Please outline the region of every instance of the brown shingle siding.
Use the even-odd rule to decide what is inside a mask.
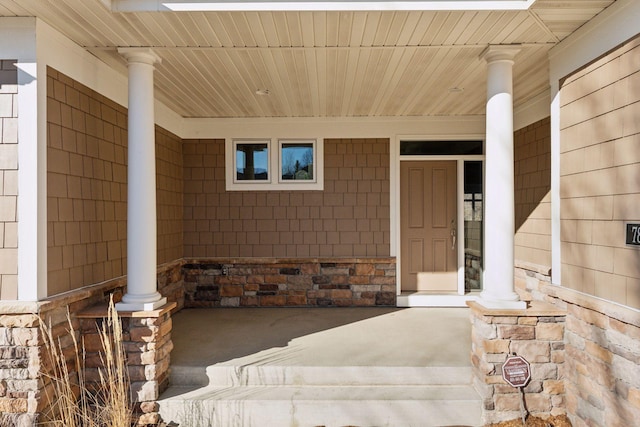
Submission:
[[[197,233],[185,233],[185,256],[234,256],[238,254],[245,256],[389,256],[389,168],[388,163],[389,141],[385,139],[334,139],[324,141],[325,161],[324,167],[325,179],[324,191],[224,192],[224,140],[189,140],[184,142],[185,156],[184,170],[185,184],[185,231],[194,229],[196,219],[209,220],[200,224],[199,234],[210,232],[216,234],[216,223],[224,230],[224,245],[218,246],[216,240],[203,244]],[[206,163],[198,153],[216,153]],[[380,230],[381,222],[387,223],[378,240],[373,233]]]
[[[550,119],[547,118],[516,131],[514,136],[515,142],[514,160],[515,174],[515,208],[516,222],[515,253],[517,259],[531,263],[547,266],[551,265],[551,257],[550,188],[551,165],[550,142]]]
[[[125,108],[54,70],[49,67],[48,72],[48,162],[47,183],[48,205],[48,294],[51,295],[121,276],[126,273],[127,166],[126,161],[127,137],[127,112]],[[182,258],[182,242],[183,190],[182,175],[184,171],[181,140],[163,129],[156,128],[158,252],[158,264]]]

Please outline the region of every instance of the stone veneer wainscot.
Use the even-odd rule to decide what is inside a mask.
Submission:
[[[183,268],[185,287],[185,307],[215,307],[219,306],[234,307],[295,306],[396,306],[396,269],[395,258],[311,258],[297,259],[251,258],[235,259],[225,258],[185,260]]]
[[[640,344],[640,314],[638,310],[590,296],[580,292],[551,284],[549,274],[533,271],[530,266],[521,265],[516,267],[516,286],[523,299],[546,302],[566,312],[565,333],[564,339],[566,362],[563,379],[565,390],[565,409],[574,426],[628,426],[637,425],[640,418]]]
[[[41,319],[51,329],[53,339],[59,342],[68,361],[75,359],[75,350],[69,328],[69,318],[79,343],[82,334],[92,334],[91,326],[96,324],[96,313],[92,307],[105,305],[111,296],[117,301],[126,289],[126,277],[121,277],[109,281],[64,293],[40,302],[0,301],[0,426],[29,426],[37,424],[40,413],[44,411],[49,403],[47,396],[52,396],[53,384],[48,376],[40,327]],[[132,389],[136,394],[136,408],[142,421],[153,421],[157,419],[155,399],[166,385],[166,374],[169,364],[169,356],[172,346],[170,338],[171,321],[170,314],[182,307],[184,302],[181,269],[181,260],[158,267],[158,290],[171,301],[165,308],[149,313],[143,313],[143,317],[126,313],[122,315],[130,341],[127,347],[128,358],[132,365]],[[73,369],[69,375],[76,375]]]

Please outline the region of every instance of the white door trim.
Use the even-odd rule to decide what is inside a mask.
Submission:
[[[437,161],[452,160],[457,161],[457,225],[458,267],[458,295],[462,296],[465,292],[464,277],[465,262],[464,255],[464,161],[475,160],[485,161],[485,155],[450,155],[400,156],[400,142],[414,140],[428,141],[457,140],[484,140],[484,135],[472,135],[454,135],[396,136],[395,140],[391,142],[390,153],[390,218],[391,222],[390,237],[390,248],[391,256],[396,256],[396,293],[399,298],[402,294],[401,271],[402,260],[400,250],[401,245],[400,204],[400,161]],[[447,305],[448,295],[441,298],[434,296],[437,305]],[[406,301],[400,302],[398,305],[407,306]],[[423,305],[420,303],[412,304],[408,299],[410,305]],[[451,305],[459,305],[457,301]]]

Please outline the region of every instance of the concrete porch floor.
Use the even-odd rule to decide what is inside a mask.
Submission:
[[[218,364],[249,365],[326,366],[389,366],[470,367],[471,328],[468,308],[216,308],[212,309],[186,309],[174,315],[172,337],[174,348],[171,355],[171,366],[202,367]]]
[[[478,426],[481,418],[481,399],[471,384],[472,372],[470,360],[471,327],[468,308],[218,308],[184,310],[174,316],[172,335],[174,349],[171,355],[170,388],[159,399],[160,414],[172,426],[260,427],[370,426],[405,427]]]

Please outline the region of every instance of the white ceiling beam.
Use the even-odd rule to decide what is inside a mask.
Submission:
[[[216,1],[197,0],[110,0],[112,12],[175,11],[445,11],[516,10],[528,10],[536,0],[405,0],[343,1],[332,0],[328,1],[316,0],[256,1],[220,0]]]

